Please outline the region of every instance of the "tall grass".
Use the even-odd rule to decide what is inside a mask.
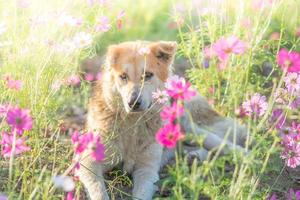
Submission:
[[[64,192],[53,189],[52,176],[64,173],[71,163],[72,157],[72,148],[69,142],[69,136],[61,133],[59,126],[64,117],[68,115],[68,108],[73,105],[85,108],[91,85],[84,80],[79,87],[62,86],[58,91],[52,85],[57,81],[65,81],[70,75],[79,73],[81,64],[84,60],[104,53],[107,45],[123,41],[140,39],[151,40],[177,40],[179,44],[178,56],[188,60],[193,67],[187,71],[187,77],[202,94],[214,102],[213,107],[224,115],[233,117],[238,106],[253,93],[259,92],[269,97],[269,105],[273,105],[273,92],[276,87],[280,87],[280,76],[265,76],[261,74],[264,62],[272,63],[274,72],[279,70],[276,66],[275,56],[281,46],[291,49],[300,50],[299,40],[294,35],[300,19],[300,4],[295,0],[278,1],[270,7],[260,10],[253,9],[250,1],[227,0],[221,1],[211,1],[197,7],[189,1],[154,0],[150,1],[114,1],[107,6],[97,5],[90,6],[85,0],[54,0],[48,1],[30,0],[28,6],[19,5],[22,1],[0,1],[0,20],[8,28],[0,37],[0,44],[7,44],[0,47],[0,75],[11,74],[14,78],[22,80],[24,87],[19,91],[7,89],[4,79],[0,80],[0,104],[11,104],[30,109],[34,120],[34,130],[24,133],[32,150],[15,159],[13,169],[13,177],[9,180],[9,160],[0,156],[0,191],[8,195],[10,199],[64,199]],[[279,157],[278,136],[275,131],[266,129],[265,125],[270,115],[269,111],[259,122],[243,118],[243,123],[247,124],[251,134],[257,140],[249,155],[243,156],[236,153],[219,158],[212,157],[203,163],[195,161],[189,166],[186,156],[178,155],[176,164],[168,167],[166,177],[161,182],[161,193],[167,190],[167,198],[157,193],[157,199],[197,199],[201,198],[222,199],[265,199],[273,190],[285,193],[285,185],[275,188],[278,176],[283,172],[285,167]],[[203,68],[204,46],[211,44],[224,35],[236,35],[248,43],[247,51],[244,55],[232,57],[229,67],[224,71],[218,71],[216,60],[211,61],[209,69]],[[80,32],[92,34],[93,40],[91,45],[71,52],[58,50],[59,46]],[[74,27],[58,25],[58,14],[63,12],[82,19],[82,25]],[[111,30],[105,33],[96,32],[94,28],[98,18],[103,15],[108,16],[113,24]],[[116,28],[116,17],[122,9],[126,12],[121,31]],[[182,17],[185,23],[177,29],[168,28],[169,23]],[[244,28],[240,23],[247,18],[252,24],[251,28]],[[279,40],[269,40],[269,35],[275,31],[280,35]],[[9,129],[1,119],[0,132]],[[207,14],[203,9],[207,6],[212,8],[212,12]],[[77,193],[82,195],[82,186],[78,184]],[[183,13],[173,12],[180,7],[184,7]],[[128,179],[118,176],[124,183]],[[215,88],[213,93],[208,92],[211,87]]]

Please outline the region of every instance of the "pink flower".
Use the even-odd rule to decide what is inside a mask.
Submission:
[[[94,134],[92,133],[85,133],[81,135],[78,134],[80,133],[76,131],[72,134],[71,139],[75,149],[74,150],[76,156],[80,156],[84,151],[88,151],[90,155],[94,160],[98,161],[102,161],[104,158],[105,157],[104,154],[105,149],[103,143],[102,145],[101,140],[99,136],[94,136]]]
[[[191,85],[188,81],[187,83],[184,78],[181,78],[175,75],[175,76],[170,77],[167,81],[165,85],[166,89],[166,93],[167,92],[169,96],[177,100],[191,100],[196,94],[196,90],[195,92],[192,88],[191,90]]]
[[[72,26],[70,27],[80,26],[82,23],[82,19],[80,18],[76,18],[70,15],[68,15],[64,13],[63,13],[59,16],[58,20],[58,24],[61,26]]]
[[[271,197],[266,200],[278,200],[277,197],[277,196],[274,192]]]
[[[150,53],[150,49],[147,47],[142,47],[138,50],[138,54],[141,55],[145,56],[146,55]]]
[[[67,192],[67,194],[65,198],[65,200],[77,200],[74,195],[74,193],[72,190],[71,192]]]
[[[21,90],[23,86],[23,84],[21,80],[15,80],[11,78],[8,78],[7,82],[6,83],[7,88],[16,90],[17,91]]]
[[[255,93],[251,98],[251,99],[243,103],[242,106],[245,111],[245,114],[248,116],[252,116],[252,115],[260,117],[261,116],[266,112],[268,105],[268,104],[266,101],[266,97],[261,95],[257,93]]]
[[[105,148],[103,144],[102,144],[99,136],[95,138],[94,141],[92,148],[91,157],[96,161],[102,161],[105,157],[105,153],[104,155],[105,149]]]
[[[89,144],[93,141],[94,137],[92,133],[86,133],[82,135],[79,136],[79,134],[76,130],[76,132],[74,132],[71,138],[71,140],[75,147],[75,154],[80,154],[82,153],[88,148]]]
[[[284,150],[281,155],[281,158],[285,159],[286,164],[288,167],[295,168],[300,165],[300,144],[296,144],[296,143],[291,146],[286,145]]]
[[[106,32],[110,30],[111,29],[111,25],[109,21],[109,18],[105,16],[102,16],[98,21],[98,23],[95,29],[96,29],[96,31]]]
[[[7,123],[11,126],[13,130],[16,130],[19,135],[23,135],[21,134],[26,130],[31,130],[32,128],[33,121],[32,118],[29,113],[30,111],[26,109],[21,109],[17,107],[13,107],[15,108],[10,108],[7,113]]]
[[[166,125],[160,129],[158,131],[156,135],[156,139],[158,143],[166,147],[167,148],[174,148],[176,145],[177,141],[183,138],[185,136],[181,133],[180,128],[181,127],[177,124],[178,125],[168,124]]]
[[[163,104],[167,102],[168,100],[168,96],[166,91],[164,90],[160,90],[158,89],[157,91],[152,93],[152,98],[158,102],[159,104]]]
[[[263,9],[269,6],[271,6],[274,0],[253,0],[252,2],[252,6],[255,10],[259,10],[258,11]]]
[[[1,142],[2,148],[2,152],[1,154],[5,157],[10,157],[12,154],[12,148],[14,136],[12,134],[4,133],[6,132],[2,133],[2,138]],[[15,148],[14,155],[17,155],[30,150],[30,147],[26,146],[24,138],[16,138],[15,141]]]
[[[165,106],[160,114],[162,119],[170,122],[171,123],[177,118],[181,117],[183,115],[184,111],[184,110],[183,106],[177,103],[178,102],[173,102],[172,106]]]
[[[94,75],[91,73],[87,73],[84,75],[84,79],[87,81],[91,81],[90,82],[94,80]]]
[[[286,86],[289,92],[296,92],[300,91],[300,74],[294,73],[288,73],[284,79],[285,83]]]
[[[300,190],[294,191],[291,187],[286,195],[287,200],[300,200]]]
[[[289,53],[286,49],[282,49],[278,52],[277,57],[277,61],[278,65],[280,65],[283,70],[287,70],[289,72],[299,72],[300,70],[300,55],[299,53],[294,51],[290,52]]]
[[[231,53],[232,54],[238,54],[236,55],[242,54],[244,53],[246,49],[246,45],[243,41],[239,40],[236,36],[231,36],[227,38],[221,37],[213,46],[214,51],[217,55],[219,59],[219,60],[223,61],[227,60]]]
[[[77,75],[72,75],[68,77],[67,82],[68,85],[76,86],[80,84],[81,81],[79,76]]]

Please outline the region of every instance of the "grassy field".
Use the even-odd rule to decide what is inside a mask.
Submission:
[[[279,199],[287,199],[300,188],[299,170],[291,168],[287,160],[293,156],[300,160],[300,152],[289,152],[289,157],[285,160],[280,157],[285,150],[284,137],[292,131],[300,135],[300,114],[299,110],[300,84],[300,61],[294,90],[289,87],[287,77],[292,73],[283,69],[282,65],[276,58],[280,50],[284,48],[291,52],[300,52],[300,4],[298,0],[195,0],[191,1],[159,0],[129,0],[123,1],[87,0],[14,0],[0,2],[0,124],[2,153],[0,157],[0,193],[12,199],[65,199],[66,192],[53,187],[53,177],[65,173],[72,163],[73,149],[70,139],[70,133],[75,129],[82,126],[92,83],[86,74],[97,76],[93,69],[100,67],[101,59],[108,45],[129,40],[174,40],[179,44],[175,64],[187,69],[184,76],[207,98],[212,106],[224,116],[236,117],[240,122],[246,124],[255,142],[248,155],[242,156],[235,153],[217,158],[212,153],[210,158],[203,162],[188,160],[184,154],[178,154],[174,163],[165,168],[162,173],[155,199],[267,199],[274,194]],[[12,132],[5,113],[8,104],[29,110],[33,120],[32,128],[25,130],[22,137],[30,149],[12,158],[3,155],[4,149],[3,138],[4,132]],[[243,52],[233,53],[225,61],[209,51],[220,38],[228,38],[234,36],[244,43]],[[112,197],[126,196],[121,189],[132,184],[127,176],[117,170],[110,173],[108,182]],[[250,116],[244,113],[245,103],[256,93],[266,97],[264,112],[258,116]],[[85,198],[83,186],[77,181],[75,193],[79,200]],[[278,91],[286,91],[284,99],[279,103]],[[283,115],[285,121],[281,127],[277,126]],[[280,109],[282,115],[275,115],[274,111]],[[201,146],[201,138],[196,138]]]

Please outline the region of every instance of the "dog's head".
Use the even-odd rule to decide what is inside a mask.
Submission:
[[[177,45],[176,42],[165,42],[167,41],[151,42],[138,41],[136,42],[127,42],[116,45],[109,46],[107,54],[107,65],[112,76],[113,83],[122,99],[126,112],[141,112],[150,108],[153,102],[152,99],[152,93],[158,89],[162,89],[165,82],[169,76]]]

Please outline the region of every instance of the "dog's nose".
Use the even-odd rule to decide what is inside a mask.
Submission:
[[[141,103],[141,99],[139,97],[139,93],[135,92],[131,95],[129,102],[128,100],[128,104],[129,106],[132,110],[136,110],[140,107]]]

